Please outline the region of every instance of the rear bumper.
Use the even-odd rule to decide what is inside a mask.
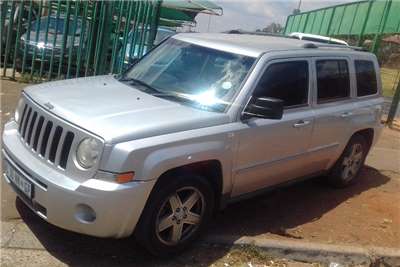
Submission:
[[[123,185],[94,179],[89,179],[82,182],[71,179],[65,174],[54,170],[35,157],[23,143],[18,135],[15,122],[6,124],[3,136],[3,148],[2,152],[4,160],[34,185],[34,193],[32,199],[25,197],[23,193],[14,187],[5,173],[3,175],[4,179],[10,184],[19,197],[38,215],[50,223],[65,229],[84,234],[101,237],[113,237],[118,238],[130,235],[133,231],[138,221],[155,181],[141,182],[132,182]],[[87,217],[89,209],[94,211],[95,219]]]

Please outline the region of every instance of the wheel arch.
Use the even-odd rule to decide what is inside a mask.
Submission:
[[[373,143],[375,133],[373,128],[366,128],[357,131],[353,134],[349,140],[351,140],[352,137],[356,135],[360,135],[360,136],[364,137],[368,145],[368,152],[371,147]]]
[[[218,208],[219,204],[222,200],[223,184],[223,170],[222,163],[217,159],[209,159],[211,160],[206,160],[195,162],[188,164],[172,168],[162,173],[155,184],[154,188],[159,188],[164,183],[165,183],[174,176],[179,175],[197,175],[203,177],[211,186],[214,192],[215,200],[214,198],[216,204],[215,208]]]

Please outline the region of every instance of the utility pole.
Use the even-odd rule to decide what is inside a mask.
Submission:
[[[300,11],[302,0],[299,0],[297,8],[293,10],[293,15],[296,15],[300,13]]]

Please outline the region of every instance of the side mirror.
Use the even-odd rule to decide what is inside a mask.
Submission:
[[[280,99],[263,97],[257,98],[252,98],[250,102],[242,114],[242,119],[248,119],[254,117],[268,119],[280,120],[283,115],[284,105],[284,101]]]

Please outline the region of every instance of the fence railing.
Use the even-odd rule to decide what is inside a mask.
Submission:
[[[110,73],[120,73],[131,59],[140,57],[152,47],[156,34],[159,18],[161,1],[155,0],[127,1],[122,0],[114,1],[89,1],[85,0],[69,1],[26,0],[20,1],[2,1],[0,11],[0,33],[1,39],[0,46],[1,76],[15,78],[17,72],[28,80],[44,80],[59,79]]]

